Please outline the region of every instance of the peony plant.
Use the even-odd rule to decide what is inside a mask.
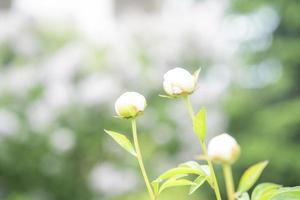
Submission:
[[[259,184],[255,187],[250,195],[249,191],[255,184],[268,163],[268,161],[262,161],[249,167],[243,174],[240,179],[236,190],[233,178],[232,165],[236,162],[240,155],[241,149],[238,143],[233,137],[226,133],[221,134],[212,138],[207,145],[206,138],[206,109],[202,108],[197,112],[195,112],[190,100],[190,96],[197,88],[200,69],[192,74],[182,68],[177,67],[166,72],[163,78],[163,85],[166,95],[159,96],[174,99],[183,99],[190,117],[194,132],[198,140],[202,150],[202,155],[198,156],[200,161],[204,161],[206,163],[200,163],[196,161],[189,161],[182,163],[175,167],[166,171],[150,182],[143,162],[142,153],[139,145],[136,120],[144,111],[147,105],[145,97],[137,92],[126,92],[117,99],[115,105],[115,109],[118,118],[129,120],[131,122],[133,143],[123,134],[109,130],[104,131],[109,135],[124,149],[136,158],[148,192],[150,200],[156,200],[163,191],[172,187],[185,186],[189,186],[189,196],[197,190],[205,183],[209,184],[215,195],[216,200],[222,200],[220,192],[219,185],[214,168],[214,164],[220,164],[223,170],[228,200],[300,200],[300,186],[292,187],[286,187],[273,183],[263,183]]]

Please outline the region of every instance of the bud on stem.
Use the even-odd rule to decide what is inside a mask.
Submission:
[[[115,104],[115,110],[118,116],[124,118],[130,118],[135,117],[142,113],[145,109],[147,104],[146,105],[146,100],[144,96],[136,92],[126,92],[120,96],[117,100]]]

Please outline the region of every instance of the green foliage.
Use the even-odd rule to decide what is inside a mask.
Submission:
[[[254,51],[246,44],[242,46],[243,52],[240,57],[244,62],[240,65],[242,69],[246,69],[250,66],[256,65],[268,59],[276,59],[281,66],[278,79],[271,83],[262,87],[254,88],[247,88],[242,85],[243,81],[234,81],[231,92],[226,101],[225,108],[229,117],[229,132],[235,134],[243,148],[243,155],[236,167],[239,174],[251,160],[259,160],[268,159],[273,165],[265,172],[264,180],[281,183],[284,185],[294,185],[299,184],[300,176],[299,170],[300,166],[299,154],[300,150],[300,92],[299,88],[300,82],[300,70],[299,66],[300,60],[299,54],[300,50],[300,23],[298,11],[300,10],[300,2],[296,0],[287,1],[277,0],[272,1],[262,0],[245,1],[235,0],[232,2],[233,14],[240,14],[248,16],[262,8],[269,8],[273,9],[280,19],[278,26],[271,35],[272,41],[268,47],[259,51]],[[264,22],[264,26],[268,27],[275,18],[267,18]],[[276,73],[276,66],[271,65],[269,69],[271,73]],[[244,73],[246,77],[252,75]],[[264,15],[268,12],[262,12]],[[250,43],[255,41],[251,40]]]
[[[177,98],[172,96],[166,95],[160,95],[162,94],[158,95],[163,98],[172,99]]]
[[[198,80],[200,72],[201,72],[201,68],[200,68],[194,72],[193,75],[194,76],[196,81]]]
[[[105,130],[105,132],[109,135],[123,148],[134,156],[136,157],[136,153],[134,148],[132,144],[128,138],[124,135],[113,131]]]
[[[300,198],[300,186],[296,186],[298,187],[289,187],[280,189],[272,198],[269,199],[271,200],[299,200]]]
[[[277,192],[281,187],[282,186],[272,183],[263,183],[258,185],[257,185],[253,191],[251,197],[252,200],[268,200],[277,193]]]
[[[204,184],[208,177],[207,176],[203,176],[201,175],[197,177],[193,182],[195,184],[191,185],[189,193],[189,195],[193,194],[196,190],[202,186],[202,184]]]
[[[250,167],[245,171],[240,180],[238,188],[238,193],[242,194],[242,193],[246,192],[253,186],[260,176],[262,172],[267,165],[268,163],[268,161],[265,161],[258,163]]]
[[[206,110],[207,109],[203,108],[196,114],[193,124],[194,127],[194,131],[199,139],[200,139],[201,142],[203,142],[205,141],[206,133]]]
[[[272,183],[264,183],[257,185],[253,191],[251,196],[251,200],[299,200],[300,198],[300,186],[294,187],[283,187],[279,185]],[[249,194],[246,192],[244,192],[236,199],[241,200],[250,200]]]
[[[210,178],[206,171],[207,171],[207,165],[201,165],[194,161],[189,161],[184,163],[183,163],[174,168],[168,170],[162,174],[156,179],[152,182],[152,184],[155,194],[158,195],[164,190],[167,188],[180,186],[184,186],[191,185],[189,194],[191,194],[195,192],[206,180]],[[191,181],[187,179],[180,179],[189,175],[197,175],[197,178],[193,181]]]
[[[250,200],[250,197],[248,193],[246,192],[242,193],[238,198],[237,196],[237,200]]]
[[[165,172],[161,175],[159,177],[160,181],[161,180],[167,179],[178,175],[188,174],[205,175],[205,172],[201,169],[197,169],[185,167],[177,167],[172,169],[171,169]]]
[[[178,179],[175,177],[169,179],[161,185],[160,190],[159,188],[159,193],[157,194],[159,194],[164,190],[167,188],[180,186],[184,186],[195,185],[195,183],[186,179]]]
[[[31,128],[27,116],[29,110],[44,99],[46,92],[46,85],[39,83],[30,89],[30,92],[19,96],[1,93],[0,102],[1,109],[9,110],[15,114],[20,126],[14,136],[1,136],[0,155],[0,174],[1,190],[0,199],[7,200],[27,200],[32,199],[47,200],[58,199],[56,200],[108,199],[100,192],[96,194],[89,187],[87,183],[91,170],[100,163],[110,162],[121,168],[133,166],[126,160],[121,158],[106,146],[105,140],[106,136],[100,133],[104,127],[115,127],[116,123],[107,116],[111,116],[111,110],[104,105],[98,106],[86,106],[70,102],[66,108],[60,109],[57,117],[48,128],[41,130]],[[299,1],[233,0],[232,5],[235,10],[229,10],[234,14],[234,12],[247,14],[263,6],[269,6],[275,9],[280,18],[280,23],[270,38],[270,46],[264,50],[257,52],[252,50],[246,45],[242,45],[240,58],[246,60],[247,64],[255,65],[267,59],[276,58],[282,66],[281,76],[276,82],[260,88],[245,88],[235,83],[228,99],[226,110],[229,117],[229,132],[236,135],[243,149],[243,156],[236,167],[240,172],[249,161],[270,158],[272,166],[263,177],[269,180],[290,185],[299,184],[300,176],[299,144],[300,140],[300,70],[299,66],[300,38]],[[105,64],[106,56],[103,52],[92,54],[90,47],[83,44],[87,41],[77,40],[76,30],[69,30],[66,34],[48,27],[44,30],[37,30],[34,19],[30,24],[18,39],[14,33],[7,42],[2,42],[0,46],[0,62],[1,78],[5,78],[5,71],[17,67],[22,68],[24,64],[37,67],[38,73],[44,64],[60,55],[60,59],[74,46],[81,45],[89,55],[94,55],[92,61],[86,60],[82,63],[75,63],[82,68],[80,72],[74,74],[68,83],[74,85],[76,90],[82,78],[87,78],[88,70],[92,65],[94,74],[102,73],[101,69],[110,67],[109,62]],[[299,187],[278,189],[276,184],[269,183],[258,185],[252,193],[252,200],[299,200]],[[181,149],[180,139],[175,134],[171,134],[171,139],[163,144],[155,144],[150,134],[140,135],[147,139],[145,151],[147,159],[152,155],[161,155],[172,159]],[[63,153],[56,152],[50,143],[51,133],[61,127],[69,129],[73,132],[76,143],[70,151]],[[164,123],[171,131],[176,133],[177,127],[173,121],[168,119],[168,106],[156,98],[158,91],[149,91],[149,100],[157,113],[158,121]],[[205,181],[210,182],[210,177],[196,174],[187,173],[161,180],[153,181],[153,186],[159,193],[159,186],[176,177],[178,182],[183,177],[195,176],[190,187],[190,191],[196,191]],[[33,45],[37,51],[33,53],[19,53],[25,50],[16,48],[19,39],[23,40],[27,34],[33,41]],[[148,196],[143,192],[138,191],[113,198],[121,200],[145,200]],[[179,188],[161,199],[186,199],[186,193]],[[147,66],[156,62],[150,60],[151,56],[139,52],[139,59],[140,63]],[[198,62],[192,62],[191,66],[196,66],[204,60],[198,56],[190,57],[190,51],[186,55]],[[207,199],[201,193],[187,198],[191,200],[200,199]],[[182,168],[197,168],[199,164],[191,163],[181,165]],[[133,154],[134,150],[126,144],[125,139],[121,139],[123,145]],[[260,27],[268,27],[272,19],[266,19]],[[247,193],[243,193],[238,199],[249,200]],[[145,125],[145,133],[149,132],[150,128]],[[189,180],[183,179],[182,183],[188,184]],[[125,87],[133,86],[126,81]],[[103,47],[109,54],[110,48]],[[199,72],[195,72],[194,77],[198,77]],[[36,32],[27,32],[30,28]],[[150,170],[155,165],[150,163]],[[206,173],[205,166],[200,166]],[[125,123],[118,126],[127,127]],[[114,72],[118,70],[108,69]]]

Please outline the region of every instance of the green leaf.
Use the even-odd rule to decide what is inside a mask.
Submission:
[[[212,178],[210,174],[209,166],[207,165],[201,165],[194,161],[189,161],[184,163],[183,163],[178,166],[181,167],[187,167],[189,168],[202,170],[205,174],[206,178],[206,180],[212,188],[214,187],[213,184]]]
[[[260,176],[262,172],[267,165],[268,163],[268,161],[262,161],[264,162],[260,162],[250,167],[245,171],[240,180],[238,188],[238,193],[242,194],[243,193],[247,191],[253,186]]]
[[[203,142],[205,140],[206,134],[206,110],[207,109],[203,108],[196,114],[193,124],[194,131],[199,139]]]
[[[197,187],[192,189],[196,190],[209,178],[208,175],[209,174],[207,165],[201,165],[194,161],[189,161],[179,165],[178,167],[174,168],[168,170],[162,174],[155,180],[152,183],[153,188],[156,195],[158,195],[160,192],[169,187],[185,185],[194,185]],[[179,179],[189,175],[190,174],[198,175],[198,179],[197,180],[196,178],[194,182],[187,180],[183,179]],[[165,179],[166,181],[159,188],[159,184],[164,181]],[[202,183],[201,184],[202,179],[204,179]]]
[[[255,188],[252,193],[251,198],[253,200],[268,200],[278,192],[278,191],[281,187],[280,185],[272,183],[262,183],[255,187]]]
[[[296,186],[298,187],[288,187],[280,189],[272,198],[269,199],[271,200],[299,200],[300,198],[300,186]]]
[[[159,185],[162,180],[158,179],[157,179],[153,181],[152,180],[151,185],[152,185],[155,196],[157,196],[159,193]]]
[[[201,72],[201,66],[199,69],[194,72],[193,77],[194,75],[196,82],[198,80],[200,72]]]
[[[157,196],[165,189],[171,187],[179,186],[183,185],[187,185],[183,182],[187,182],[185,181],[180,181],[176,182],[177,180],[186,176],[188,175],[186,174],[181,174],[172,177],[165,182],[160,188],[159,185],[159,184],[164,180],[159,178],[151,182],[154,192],[155,196]],[[182,179],[180,180],[184,180],[186,179]]]
[[[125,136],[119,133],[113,131],[107,130],[104,131],[111,136],[120,146],[133,155],[136,156],[136,153],[134,148],[129,139]]]
[[[193,183],[193,182],[186,179],[171,179],[167,180],[164,184],[163,183],[159,190],[159,194],[160,193],[167,188],[181,186],[193,185],[196,183]]]
[[[167,95],[161,95],[160,93],[159,97],[171,99],[175,99],[176,97],[171,96]]]
[[[178,165],[178,167],[183,167],[195,169],[202,169],[200,164],[194,161],[188,161],[184,163]]]
[[[186,174],[192,174],[205,176],[207,174],[201,169],[196,169],[185,167],[177,167],[172,169],[171,169],[165,172],[161,175],[160,174],[159,179],[163,179],[162,180],[170,178],[176,176]]]
[[[236,199],[239,200],[250,200],[250,197],[248,193],[247,192],[243,192],[245,193],[241,193],[243,194],[241,195]]]
[[[193,194],[204,182],[205,184],[206,179],[207,181],[207,176],[198,176],[193,182],[196,184],[191,185],[189,193],[189,195]]]

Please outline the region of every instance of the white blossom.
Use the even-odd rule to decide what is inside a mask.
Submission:
[[[238,144],[234,138],[226,133],[221,134],[211,139],[208,145],[208,153],[209,157],[216,161],[218,161],[228,163],[233,163],[239,156],[240,152],[240,148]]]
[[[117,100],[115,104],[115,110],[119,117],[127,118],[134,117],[143,112],[146,107],[146,100],[144,96],[136,92],[126,92],[120,96]]]
[[[193,92],[196,88],[196,84],[197,82],[196,77],[195,77],[186,70],[182,68],[175,68],[165,73],[164,78],[163,86],[165,91],[168,95],[175,96],[183,95],[193,93]]]

